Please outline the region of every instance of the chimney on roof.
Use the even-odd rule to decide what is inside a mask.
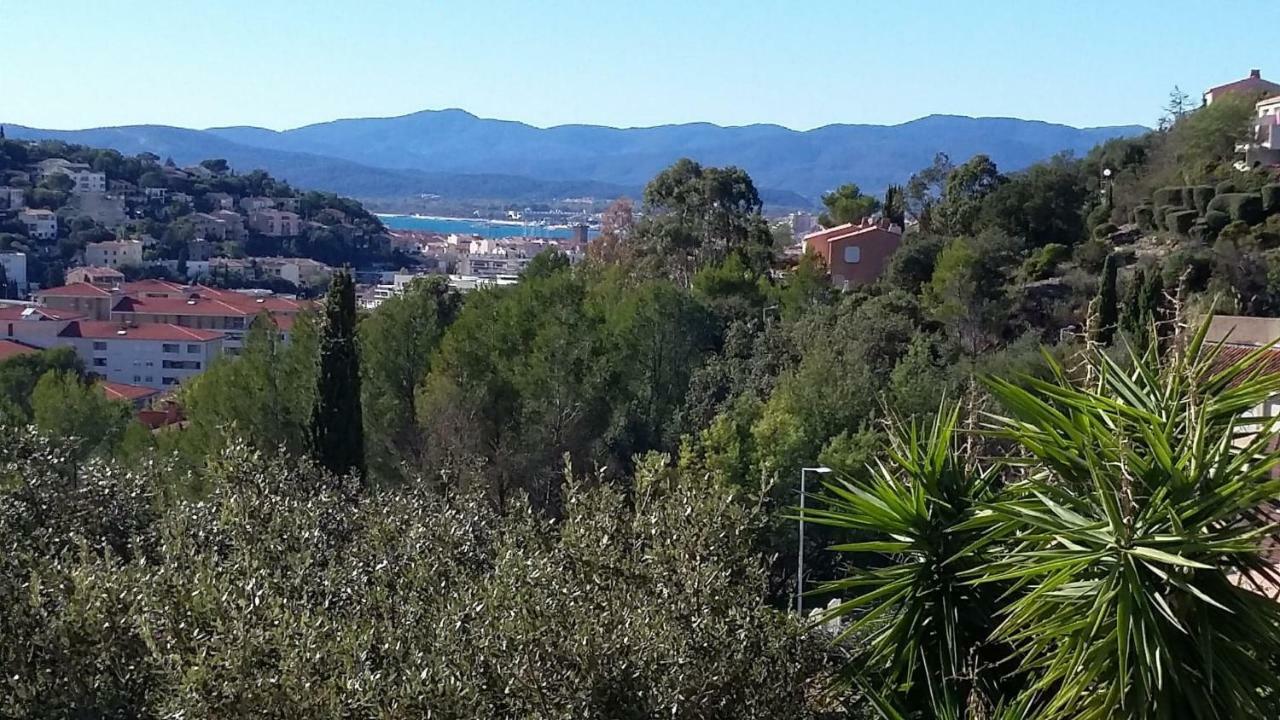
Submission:
[[[1250,79],[1260,79],[1260,69],[1250,69]]]

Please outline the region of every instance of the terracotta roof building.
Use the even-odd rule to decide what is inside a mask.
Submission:
[[[1260,70],[1252,69],[1247,77],[1242,79],[1211,88],[1204,92],[1203,97],[1205,105],[1210,104],[1216,99],[1230,93],[1245,93],[1259,96],[1280,94],[1280,84],[1265,80],[1261,77]]]
[[[879,278],[889,259],[901,243],[903,229],[882,218],[865,220],[860,223],[850,223],[812,233],[804,237],[803,244],[806,251],[814,253],[825,260],[833,285],[839,288],[872,283]]]

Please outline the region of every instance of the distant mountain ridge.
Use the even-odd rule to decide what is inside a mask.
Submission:
[[[1063,150],[1081,154],[1107,139],[1146,132],[1138,125],[1085,128],[1018,119],[933,115],[897,125],[829,125],[804,132],[767,124],[725,127],[704,122],[638,128],[568,125],[540,128],[516,121],[484,119],[459,109],[423,111],[396,117],[335,120],[282,131],[246,126],[197,130],[149,125],[64,131],[8,126],[12,137],[51,138],[117,148],[123,152],[148,151],[186,163],[222,156],[238,168],[262,167],[296,184],[364,197],[394,197],[430,192],[450,197],[533,200],[574,195],[610,196],[637,193],[654,174],[682,156],[710,165],[736,165],[748,170],[770,204],[794,206],[812,205],[822,193],[846,182],[855,182],[871,193],[904,181],[941,151],[960,161],[978,153],[989,154],[1003,170],[1016,170]]]

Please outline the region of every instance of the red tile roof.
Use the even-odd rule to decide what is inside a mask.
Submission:
[[[831,243],[851,236],[878,230],[901,234],[901,229],[892,225],[886,220],[869,220],[857,224],[848,223],[831,228],[818,231],[804,236],[803,240],[806,245],[820,242]]]
[[[98,384],[108,399],[126,401],[131,403],[160,393],[158,389],[148,387],[108,381],[103,381]]]
[[[158,279],[145,279],[138,281],[123,283],[120,289],[127,294],[155,293],[183,294],[188,288],[182,285]]]
[[[1204,94],[1212,94],[1216,96],[1226,93],[1235,92],[1263,92],[1270,94],[1280,91],[1280,84],[1262,79],[1254,70],[1251,76],[1208,89]]]
[[[30,321],[32,317],[38,320],[71,320],[84,317],[82,314],[71,311],[38,306],[14,304],[0,304],[0,321],[15,321],[26,320]]]
[[[165,323],[148,323],[132,325],[108,321],[92,321],[82,320],[70,323],[58,336],[63,337],[75,337],[97,339],[138,340],[186,342],[206,342],[224,337],[224,333],[218,331],[188,328]]]
[[[109,291],[90,284],[81,282],[62,286],[44,289],[37,291],[36,296],[71,297],[108,297],[113,294]]]
[[[147,297],[125,296],[113,307],[112,312],[119,313],[134,313],[158,315],[191,316],[251,316],[257,312],[219,300],[200,297]]]
[[[0,339],[0,361],[6,360],[10,358],[22,355],[37,353],[40,349],[17,341],[6,339]]]

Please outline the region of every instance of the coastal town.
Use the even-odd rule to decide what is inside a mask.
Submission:
[[[1148,1],[1139,34],[1117,5],[1105,23],[1066,5],[796,6],[569,8],[389,2],[342,14],[151,3],[147,41],[180,51],[138,73],[136,52],[73,61],[36,45],[55,26],[61,50],[130,11],[112,6],[12,12],[9,62],[23,70],[0,143],[0,718],[469,718],[742,720],[1159,720],[1280,719],[1280,84],[1249,68],[1256,49],[1204,34],[1212,53],[1186,52],[1203,18]],[[762,38],[813,37],[815,27],[861,27],[856,43],[808,43],[802,52]],[[973,38],[991,32],[1025,55],[1016,62],[973,60]],[[554,53],[500,40],[503,27],[559,39]],[[1084,51],[1113,66],[1123,44],[1134,72],[1085,73]],[[650,52],[614,52],[656,14]],[[927,39],[902,53],[901,27]],[[853,93],[831,81],[850,65]],[[82,88],[64,101],[42,89]]]

